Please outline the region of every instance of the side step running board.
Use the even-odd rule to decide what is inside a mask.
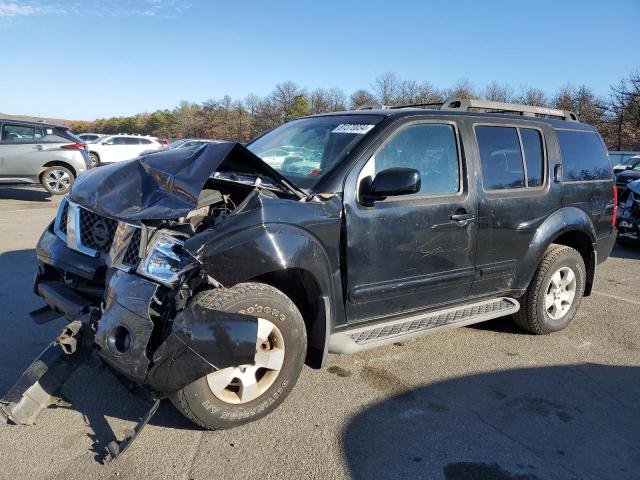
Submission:
[[[501,297],[483,301],[393,320],[344,330],[331,334],[329,342],[329,352],[334,353],[347,354],[381,346],[402,340],[406,340],[438,331],[477,323],[515,313],[520,309],[519,302],[512,298]]]

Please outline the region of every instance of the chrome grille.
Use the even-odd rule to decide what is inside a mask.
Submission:
[[[134,225],[103,216],[82,207],[64,198],[59,210],[54,226],[55,233],[72,249],[91,256],[104,256],[108,265],[127,270],[135,269],[139,261],[139,254],[142,244],[146,242],[146,235],[144,235],[140,226]]]
[[[67,227],[67,219],[69,204],[65,201],[62,206],[62,210],[60,216],[60,223],[59,227],[61,231],[66,233]]]
[[[115,231],[118,225],[118,221],[97,214],[83,208],[79,208],[80,240],[84,246],[102,253],[107,253],[110,249],[113,242]]]
[[[141,240],[141,229],[137,229],[134,233],[128,246],[122,261],[123,265],[135,268],[139,260],[139,252]]]

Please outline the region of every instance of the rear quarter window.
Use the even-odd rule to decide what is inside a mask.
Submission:
[[[612,179],[612,173],[605,148],[600,138],[595,132],[583,131],[556,130],[561,151],[563,166],[563,181],[582,181]]]

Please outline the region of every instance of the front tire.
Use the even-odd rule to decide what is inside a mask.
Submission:
[[[63,195],[68,193],[75,179],[74,174],[67,168],[60,166],[53,166],[48,168],[42,173],[41,182],[46,191],[54,195]]]
[[[586,271],[583,258],[578,251],[568,246],[552,244],[547,249],[525,294],[520,300],[521,308],[514,316],[514,321],[522,328],[532,333],[541,335],[548,334],[564,329],[574,317],[583,295],[585,286]]]
[[[252,364],[229,367],[212,373],[192,383],[176,393],[171,399],[176,408],[190,420],[201,427],[214,430],[232,428],[264,417],[277,408],[295,385],[304,362],[307,341],[305,325],[299,310],[285,294],[270,285],[258,283],[242,283],[228,289],[213,289],[200,292],[191,300],[206,309],[246,314],[258,317],[258,337],[256,341],[256,356]]]

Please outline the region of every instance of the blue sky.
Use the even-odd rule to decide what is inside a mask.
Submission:
[[[119,0],[0,0],[0,41],[3,50],[0,65],[0,112],[86,120],[173,107],[182,100],[199,101],[228,95],[243,99],[248,93],[267,94],[275,84],[289,79],[307,88],[339,86],[348,94],[361,87],[369,87],[377,75],[391,71],[405,79],[427,80],[439,87],[448,87],[464,76],[479,88],[493,80],[519,87],[527,84],[551,92],[566,84],[587,84],[599,94],[607,94],[608,86],[640,67],[640,0],[568,1],[377,1],[321,0],[317,1]]]

